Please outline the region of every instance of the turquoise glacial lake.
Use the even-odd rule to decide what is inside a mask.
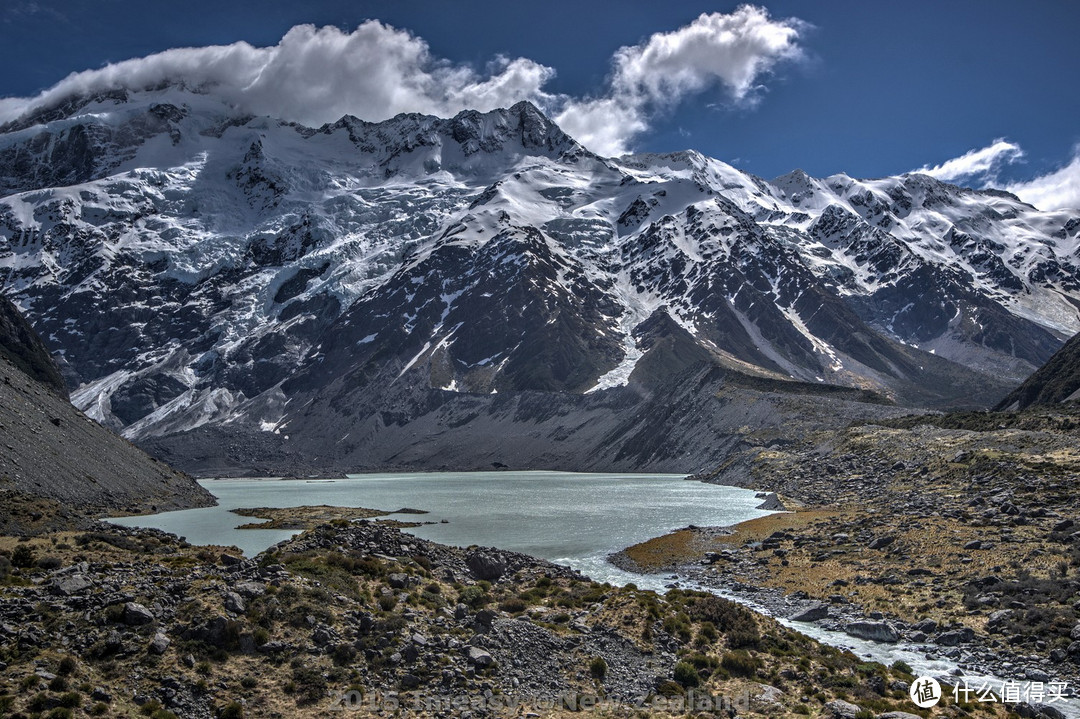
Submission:
[[[533,472],[404,473],[359,475],[337,480],[216,479],[199,482],[217,497],[219,506],[110,520],[120,525],[154,527],[186,537],[191,543],[235,545],[251,556],[295,534],[280,530],[236,530],[237,525],[253,521],[228,511],[240,507],[288,507],[321,504],[391,510],[407,507],[428,511],[426,515],[390,515],[401,520],[433,522],[407,531],[431,541],[460,546],[479,545],[517,551],[569,565],[601,581],[635,581],[604,561],[609,553],[687,525],[724,526],[769,514],[754,508],[762,502],[750,490],[686,480],[683,475],[566,473],[541,471]]]

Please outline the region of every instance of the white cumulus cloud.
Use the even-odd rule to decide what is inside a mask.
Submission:
[[[970,151],[961,156],[931,167],[926,166],[914,172],[926,174],[946,182],[958,182],[974,187],[1003,189],[1014,194],[1024,201],[1042,210],[1080,209],[1080,145],[1074,148],[1071,160],[1058,169],[1026,181],[1003,182],[999,180],[999,173],[1006,166],[1022,161],[1027,156],[1019,144],[999,138],[988,146]]]
[[[760,97],[761,80],[777,63],[801,57],[799,39],[806,25],[797,19],[773,20],[764,8],[744,5],[732,12],[705,14],[680,29],[653,35],[639,45],[623,47],[615,53],[607,85],[592,97],[573,98],[544,91],[556,70],[526,58],[496,57],[483,72],[434,56],[423,38],[371,19],[348,33],[335,27],[295,26],[273,47],[255,47],[243,41],[223,46],[174,49],[73,74],[33,98],[0,98],[0,123],[15,120],[30,110],[75,96],[120,88],[139,90],[180,82],[218,96],[242,111],[315,125],[333,121],[348,113],[375,122],[408,111],[448,117],[466,108],[486,111],[529,99],[553,115],[566,131],[595,152],[610,155],[625,152],[634,138],[649,129],[651,118],[691,95],[721,85],[734,103],[751,104]]]
[[[650,117],[658,111],[676,104],[689,95],[702,92],[716,85],[724,86],[735,103],[752,103],[758,98],[761,78],[782,61],[800,59],[804,54],[798,42],[808,25],[797,19],[774,20],[762,7],[743,5],[730,14],[719,13],[703,14],[688,25],[671,32],[654,34],[641,44],[621,48],[615,53],[608,92],[600,97],[568,100],[556,119],[565,130],[595,151],[609,155],[625,152],[633,138],[648,128]]]
[[[925,166],[915,172],[928,175],[945,182],[974,181],[985,183],[996,179],[997,173],[1003,166],[1020,161],[1024,156],[1024,152],[1018,144],[999,138],[987,147],[972,150],[959,157],[951,159],[933,167]]]
[[[554,75],[554,70],[524,58],[496,58],[486,75],[432,56],[426,41],[409,33],[370,19],[349,34],[335,27],[295,26],[275,46],[256,48],[243,41],[225,46],[173,49],[149,56],[111,64],[100,69],[74,73],[34,98],[0,100],[0,121],[12,120],[27,110],[75,95],[120,88],[139,90],[182,80],[187,86],[207,90],[247,112],[317,125],[350,114],[375,122],[408,111],[448,116],[467,108],[485,111],[526,99],[543,103],[548,97],[541,89]]]
[[[1042,210],[1071,209],[1080,209],[1080,147],[1076,147],[1070,162],[1057,170],[1025,182],[1007,184],[1004,188],[1030,204]]]

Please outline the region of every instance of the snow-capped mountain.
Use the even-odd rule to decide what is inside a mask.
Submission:
[[[918,405],[990,404],[1052,355],[1080,326],[1080,213],[1039,211],[1006,193],[959,188],[916,174],[872,180],[810,177],[798,170],[769,182],[694,152],[605,158],[589,153],[528,102],[490,113],[464,112],[449,120],[408,114],[374,125],[351,117],[314,129],[263,117],[242,116],[210,95],[176,86],[71,99],[0,128],[0,281],[58,353],[78,407],[134,439],[186,455],[210,451],[191,437],[240,436],[307,451],[313,466],[356,466],[389,432],[433,432],[456,444],[513,402],[516,410],[489,429],[508,433],[562,411],[568,419],[527,440],[534,463],[558,464],[552,443],[582,432],[600,411],[595,440],[618,449],[636,433],[611,428],[642,414],[640,399],[687,389],[670,385],[688,366],[717,368],[721,376],[848,386]]]

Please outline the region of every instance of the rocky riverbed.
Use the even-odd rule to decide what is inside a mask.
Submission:
[[[1080,510],[1071,482],[1080,474],[1080,453],[1071,413],[1044,412],[1015,415],[969,415],[903,419],[890,426],[859,426],[786,444],[754,449],[705,479],[779,491],[797,512],[773,515],[730,528],[687,528],[628,549],[612,559],[629,570],[671,572],[704,586],[721,587],[767,608],[770,613],[873,641],[908,644],[929,657],[949,659],[965,674],[990,674],[1023,682],[1067,684],[1070,693],[1080,682],[1080,565],[1077,550]]]

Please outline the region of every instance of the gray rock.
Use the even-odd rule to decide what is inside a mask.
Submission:
[[[150,652],[160,655],[165,653],[172,641],[164,634],[159,632],[153,638],[148,647]]]
[[[249,581],[238,583],[234,588],[236,593],[247,599],[253,599],[263,596],[266,592],[266,585],[260,582]]]
[[[281,641],[271,641],[260,645],[257,649],[258,652],[268,654],[277,654],[291,651],[292,647],[289,643]]]
[[[54,581],[53,587],[56,592],[64,596],[70,596],[84,591],[94,586],[94,583],[88,578],[81,574],[72,574],[72,575],[61,577]]]
[[[1047,683],[1051,681],[1051,676],[1047,673],[1041,670],[1034,668],[1026,670],[1025,677],[1026,679],[1033,682],[1038,682]]]
[[[490,631],[493,625],[494,620],[498,617],[497,613],[489,609],[482,609],[476,613],[474,620],[474,625],[477,630],[483,632]]]
[[[124,623],[130,626],[139,626],[149,624],[155,621],[154,615],[144,606],[138,603],[133,602],[129,602],[124,605],[123,612],[123,619]]]
[[[808,622],[814,622],[828,618],[829,614],[829,605],[825,603],[816,603],[807,607],[790,617],[791,621]]]
[[[1070,638],[1075,641],[1080,639],[1080,624],[1076,624],[1072,629],[1070,633]]]
[[[970,628],[966,628],[944,632],[940,634],[935,638],[935,642],[942,646],[952,647],[969,642],[974,638],[974,632]]]
[[[469,663],[479,668],[484,668],[489,666],[494,663],[494,659],[490,653],[483,649],[471,645],[467,650],[467,658]]]
[[[854,719],[863,710],[859,706],[846,701],[837,699],[829,702],[824,705],[821,715],[822,719]]]
[[[897,632],[891,625],[886,622],[857,621],[846,624],[844,630],[847,634],[859,638],[872,641],[888,643],[894,643],[898,641],[899,637]]]
[[[466,564],[475,577],[480,580],[495,581],[502,577],[508,567],[502,556],[494,552],[475,551],[466,558]]]
[[[224,601],[224,606],[225,610],[234,614],[243,614],[246,610],[246,605],[244,600],[237,592],[227,592]]]
[[[892,711],[877,715],[876,719],[922,719],[920,716],[901,711]]]
[[[774,511],[788,511],[788,509],[783,503],[775,492],[770,492],[764,497],[765,501],[755,508],[759,510]]]
[[[938,628],[938,624],[936,621],[927,618],[913,625],[912,629],[929,634],[936,632]]]
[[[896,539],[896,537],[892,535],[887,535],[885,536],[877,537],[869,543],[868,547],[871,549],[882,549],[894,543]]]

